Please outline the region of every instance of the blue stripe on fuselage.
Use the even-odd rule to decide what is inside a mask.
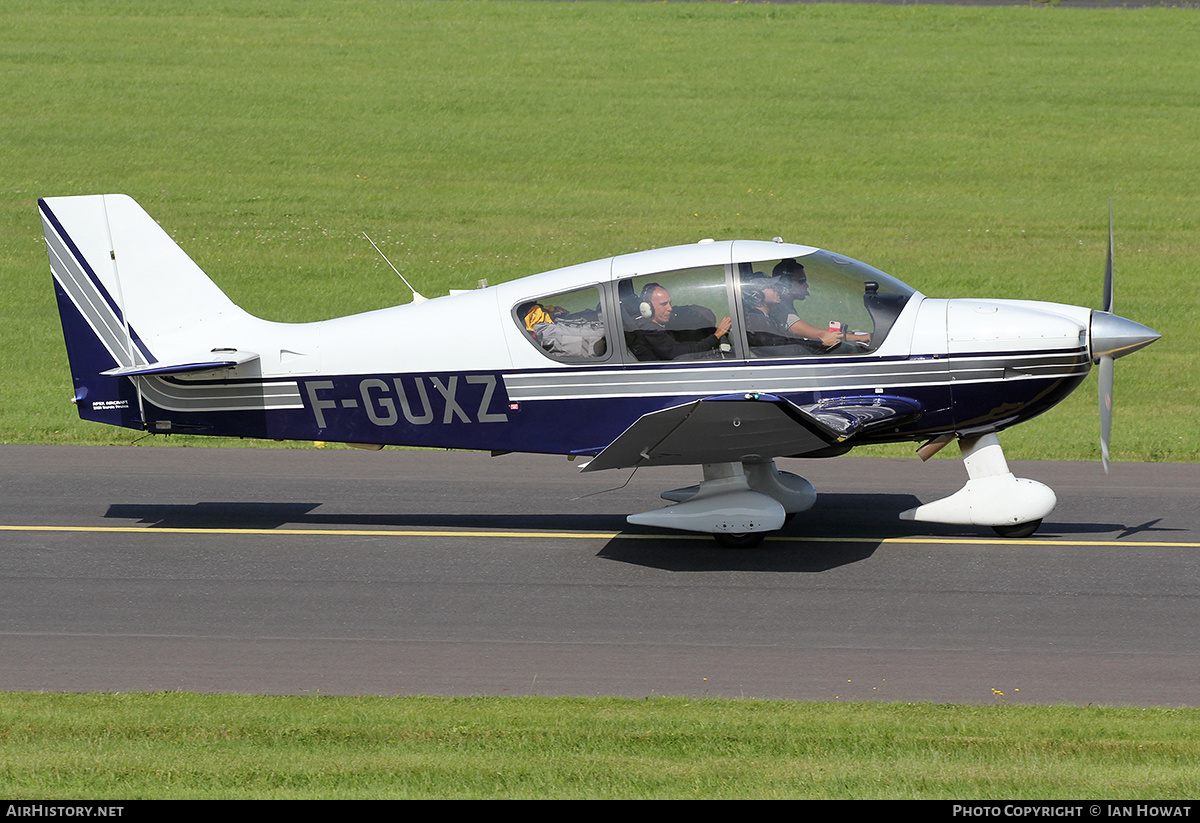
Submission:
[[[592,454],[600,451],[643,415],[703,398],[693,394],[653,396],[595,397],[512,401],[507,393],[502,372],[470,372],[385,375],[319,376],[297,379],[304,408],[223,412],[162,410],[146,402],[149,430],[261,438],[383,444],[483,450]],[[929,427],[943,430],[951,425],[948,385],[902,392],[926,409],[925,416],[904,428],[910,438]],[[800,405],[839,395],[832,392],[791,393],[786,398]]]
[[[292,377],[304,407],[216,412],[199,409],[193,412],[165,411],[146,403],[149,430],[294,440],[310,440],[482,450],[594,455],[646,414],[719,394],[760,391],[760,387],[727,381],[721,392],[638,395],[627,390],[620,396],[603,396],[599,391],[589,396],[512,400],[501,372],[423,373]],[[867,431],[851,439],[851,443],[916,440],[934,433],[991,427],[996,431],[1041,413],[1067,395],[1087,373],[1003,380],[913,384],[883,385],[880,391],[914,400],[923,411],[920,419]],[[863,393],[840,388],[815,391],[775,392],[798,406]],[[657,388],[670,391],[670,383]]]

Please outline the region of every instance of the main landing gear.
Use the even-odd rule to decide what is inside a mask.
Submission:
[[[779,471],[773,460],[759,462],[703,464],[703,480],[700,484],[664,492],[661,496],[677,505],[628,516],[627,521],[633,524],[680,530],[711,533],[720,546],[727,548],[750,548],[760,545],[767,534],[779,529],[795,514],[810,509],[816,501],[816,491],[807,480],[791,473]]]

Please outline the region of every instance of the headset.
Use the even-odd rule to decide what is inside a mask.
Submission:
[[[657,289],[662,287],[657,283],[647,283],[640,292],[640,300],[639,311],[642,317],[646,319],[651,319],[654,314],[654,308],[650,301],[653,293]]]
[[[768,278],[761,272],[755,272],[744,280],[742,286],[742,293],[744,301],[752,307],[760,307],[765,304],[765,297],[763,283],[769,282]]]

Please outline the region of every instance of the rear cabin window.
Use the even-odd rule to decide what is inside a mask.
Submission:
[[[607,357],[609,351],[599,289],[594,286],[527,301],[514,308],[516,320],[532,343],[549,357],[566,362],[583,362],[601,360]]]

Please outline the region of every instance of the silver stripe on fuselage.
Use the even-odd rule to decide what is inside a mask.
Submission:
[[[695,364],[680,367],[616,369],[566,369],[504,375],[504,382],[510,401],[583,399],[644,396],[707,396],[735,391],[756,391],[778,394],[806,392],[896,390],[906,387],[1033,378],[1064,378],[1087,375],[1090,365],[1085,348],[1055,352],[991,354],[974,356],[892,360],[846,358],[818,362],[762,364],[755,363]]]
[[[304,408],[297,382],[292,381],[270,382],[207,383],[194,385],[156,377],[141,377],[137,379],[145,400],[164,410],[178,412],[220,412],[276,410]]]

